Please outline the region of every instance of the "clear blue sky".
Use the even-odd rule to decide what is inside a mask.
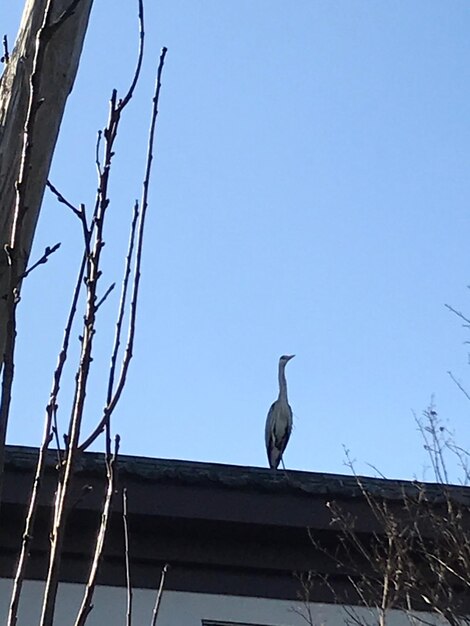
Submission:
[[[165,69],[145,255],[136,347],[126,392],[113,421],[124,453],[261,466],[266,466],[263,431],[266,412],[277,394],[277,359],[283,353],[297,354],[287,368],[289,394],[296,426],[285,456],[286,467],[325,472],[343,472],[343,443],[358,460],[358,470],[370,473],[369,461],[390,477],[421,476],[426,460],[411,412],[421,413],[433,393],[442,418],[449,420],[461,444],[468,447],[470,405],[446,374],[449,369],[465,384],[468,379],[468,333],[443,305],[447,302],[470,315],[470,12],[469,2],[408,1],[262,0],[146,0],[147,44],[143,78],[124,121],[112,183],[113,212],[108,233],[106,281],[120,280],[122,265],[117,249],[127,241],[127,219],[142,178],[147,123],[159,50],[164,44],[169,50]],[[26,280],[21,304],[17,372],[9,442],[35,445],[40,441],[44,410],[78,261],[81,233],[74,217],[46,194],[36,239],[35,258],[45,246],[62,240],[62,248],[49,263]],[[96,131],[105,124],[110,89],[125,90],[134,66],[136,43],[136,2],[95,1],[79,75],[67,109],[50,179],[73,201],[91,205],[96,184],[93,159]],[[112,332],[105,329],[117,305],[117,293],[110,298],[99,322],[100,341],[89,398],[88,425],[95,422],[105,395],[105,375]],[[23,2],[16,0],[1,7],[0,24],[13,40]]]

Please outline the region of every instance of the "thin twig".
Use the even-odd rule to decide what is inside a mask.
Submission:
[[[102,131],[100,129],[97,134],[97,138],[95,150],[95,162],[97,170],[98,178],[101,178],[102,174],[101,162],[100,157],[100,148],[102,135]]]
[[[131,579],[130,559],[129,538],[128,512],[127,499],[127,490],[125,487],[122,494],[123,496],[123,518],[124,540],[125,569],[126,579],[127,600],[126,621],[126,626],[131,626],[132,620],[132,605],[133,595]]]
[[[152,163],[159,98],[161,87],[161,80],[167,49],[165,46],[161,52],[157,74],[156,83],[153,101],[152,114],[148,143],[145,177],[143,183],[140,218],[138,227],[136,261],[131,307],[129,319],[127,343],[119,378],[112,397],[106,405],[102,419],[90,436],[80,445],[80,451],[88,448],[105,428],[121,396],[125,383],[129,366],[133,353],[137,307],[140,279],[140,271],[142,259],[143,240],[146,214],[148,206],[148,193]]]
[[[80,209],[78,209],[63,196],[51,182],[48,179],[45,184],[56,197],[59,203],[63,204],[70,208],[75,215],[80,219],[82,218]]]
[[[116,364],[121,340],[122,325],[126,307],[129,281],[131,270],[136,231],[139,209],[138,200],[134,205],[133,217],[131,225],[128,250],[126,258],[125,267],[118,313],[116,324],[116,328],[112,355],[111,357],[106,404],[109,405],[113,394]],[[84,451],[96,438],[102,431],[105,426],[107,420],[103,418],[90,436],[84,442],[79,448]]]
[[[111,359],[109,380],[108,380],[107,403],[111,402],[114,386],[115,371],[120,344],[123,319],[126,307],[128,287],[132,264],[136,232],[139,214],[139,202],[136,200],[134,205],[133,216],[130,233],[128,249],[126,259],[124,276],[123,280],[121,298],[116,325],[114,347]]]
[[[424,448],[428,454],[432,467],[436,482],[443,484],[448,484],[449,480],[446,465],[444,450],[449,448],[447,439],[445,437],[450,434],[441,424],[432,398],[430,404],[423,414],[424,418],[418,418],[413,412],[414,418],[424,442]]]
[[[144,13],[143,0],[138,0],[139,37],[139,47],[136,67],[132,81],[127,93],[123,99],[119,103],[119,109],[122,110],[128,103],[132,97],[139,78],[143,60],[145,38],[144,21]]]
[[[60,248],[61,244],[59,241],[58,243],[51,247],[47,246],[43,254],[31,267],[27,268],[25,272],[22,275],[19,280],[23,280],[35,269],[39,266],[46,263],[51,255],[55,252]]]
[[[93,607],[92,603],[94,591],[96,586],[97,575],[102,554],[107,530],[110,519],[111,504],[115,488],[115,467],[119,450],[120,436],[116,434],[114,451],[113,455],[110,459],[106,454],[107,482],[107,489],[101,517],[101,522],[95,546],[91,567],[82,602],[75,622],[75,626],[84,626],[88,616]]]
[[[374,465],[370,463],[366,463],[369,467],[375,471],[382,479],[386,479],[386,476]]]
[[[152,116],[148,142],[146,170],[143,184],[143,188],[141,204],[141,211],[137,239],[136,265],[135,272],[129,324],[129,331],[126,351],[118,383],[113,397],[110,402],[108,409],[109,415],[114,409],[122,392],[125,382],[129,365],[132,355],[134,340],[138,297],[140,280],[145,222],[148,205],[148,194],[153,156],[155,134],[162,75],[167,50],[164,46],[161,52],[157,74],[155,92],[153,100]]]
[[[105,293],[96,305],[96,309],[97,311],[106,300],[115,287],[115,283],[112,283],[108,288]]]
[[[464,314],[457,310],[452,307],[451,305],[445,304],[445,307],[450,311],[463,320],[466,324],[470,324],[470,319],[465,316]]]
[[[80,215],[82,227],[85,248],[86,254],[89,255],[90,253],[90,243],[93,233],[94,221],[89,228],[88,225],[85,204],[81,203],[80,206]]]
[[[451,371],[448,371],[447,373],[460,390],[465,396],[469,401],[470,399],[470,395],[465,389],[460,382],[456,379]]]
[[[85,205],[82,202],[78,208],[76,207],[65,198],[49,180],[45,184],[56,197],[59,202],[67,206],[77,216],[81,223],[82,227],[85,245],[87,253],[91,252],[90,251],[90,240],[92,235],[92,231],[93,223],[91,228],[88,227]]]
[[[161,602],[164,585],[167,572],[170,567],[168,563],[164,565],[161,573],[160,582],[153,611],[152,617],[151,626],[156,626],[159,610]]]

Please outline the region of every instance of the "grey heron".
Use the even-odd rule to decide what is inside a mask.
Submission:
[[[279,380],[279,394],[277,399],[270,407],[267,417],[265,429],[265,438],[267,454],[270,468],[277,469],[289,439],[292,428],[292,411],[287,398],[287,387],[285,373],[285,367],[288,361],[292,359],[295,355],[282,355],[279,360],[278,376]]]

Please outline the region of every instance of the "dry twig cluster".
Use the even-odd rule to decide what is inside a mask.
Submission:
[[[312,543],[331,565],[331,569],[347,579],[349,596],[339,596],[335,583],[335,574],[327,575],[310,572],[301,578],[303,607],[302,615],[311,626],[316,624],[307,600],[314,584],[322,585],[345,611],[347,623],[359,626],[385,626],[392,623],[400,615],[411,624],[448,624],[452,626],[470,624],[470,497],[466,486],[448,486],[447,453],[455,454],[464,472],[464,483],[468,483],[467,456],[454,442],[452,435],[440,421],[435,408],[432,404],[417,421],[436,480],[434,484],[416,482],[403,484],[401,494],[394,498],[370,489],[367,481],[356,474],[352,460],[347,455],[347,463],[354,474],[368,520],[369,532],[361,528],[356,514],[334,501],[328,503],[331,519],[330,523],[340,539],[333,546],[326,544],[311,534]]]

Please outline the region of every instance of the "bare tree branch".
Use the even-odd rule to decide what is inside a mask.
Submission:
[[[69,343],[75,317],[85,269],[86,256],[84,253],[78,275],[71,305],[64,333],[63,341],[56,368],[53,377],[52,387],[48,404],[46,408],[46,413],[42,443],[40,447],[31,497],[30,498],[18,563],[16,568],[9,610],[7,626],[15,626],[17,622],[17,615],[24,576],[29,555],[29,551],[38,503],[39,494],[45,467],[47,450],[52,438],[52,429],[54,429],[56,437],[58,429],[57,418],[58,399],[63,371],[68,354]],[[58,444],[58,453],[60,456],[60,449]]]
[[[52,623],[57,592],[60,561],[65,524],[68,512],[68,499],[77,455],[85,402],[86,391],[92,357],[97,309],[97,290],[101,274],[100,265],[101,254],[104,246],[104,229],[105,217],[109,202],[108,189],[115,142],[123,109],[131,98],[118,103],[116,89],[111,94],[108,124],[103,132],[104,142],[103,166],[99,165],[100,177],[93,215],[92,228],[88,234],[89,237],[93,236],[93,243],[87,256],[85,284],[87,296],[85,319],[82,338],[80,361],[76,376],[75,392],[67,440],[65,463],[58,487],[53,525],[51,533],[51,545],[41,621],[39,626],[47,626]],[[110,430],[109,417],[113,410],[108,413],[105,426],[107,455],[110,455]],[[85,599],[78,620],[84,620],[90,608]],[[120,398],[116,398],[113,409]],[[139,64],[135,73],[140,71]],[[136,323],[134,314],[132,323]]]
[[[80,360],[75,379],[75,390],[68,434],[65,462],[59,481],[53,525],[51,532],[51,544],[41,620],[41,626],[47,626],[53,622],[58,582],[60,559],[66,519],[68,512],[68,499],[74,472],[81,426],[85,404],[86,391],[92,358],[95,329],[97,293],[98,285],[101,274],[100,266],[101,254],[104,246],[103,235],[106,210],[109,204],[108,191],[110,169],[113,152],[113,145],[117,130],[118,119],[115,114],[115,91],[112,97],[108,127],[114,130],[106,135],[104,168],[97,195],[94,223],[94,243],[86,257],[85,281],[86,285],[86,308],[81,346]]]

